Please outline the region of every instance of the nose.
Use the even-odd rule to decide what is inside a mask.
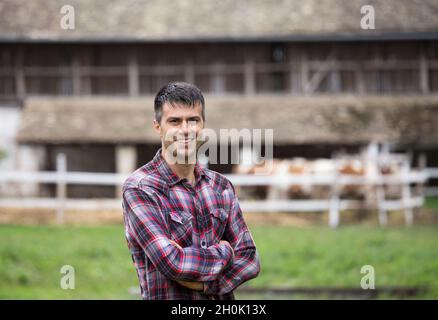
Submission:
[[[196,130],[196,123],[193,121],[191,121],[183,120],[180,128],[182,133],[187,136],[189,134],[194,134]]]
[[[185,119],[183,122],[182,120],[181,130],[183,134],[184,132],[184,135],[187,135],[189,131],[189,125],[187,121]]]

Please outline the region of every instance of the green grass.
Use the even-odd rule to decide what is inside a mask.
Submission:
[[[380,286],[427,286],[430,290],[420,298],[438,299],[438,226],[403,228],[382,228],[367,226],[344,226],[334,230],[324,227],[295,228],[287,227],[266,227],[251,227],[252,232],[260,253],[262,268],[259,277],[249,282],[250,286],[301,286],[360,287],[360,280],[363,275],[359,272],[363,265],[371,265],[375,268],[376,288]],[[0,298],[5,299],[129,299],[138,298],[129,294],[128,288],[138,286],[137,277],[127,248],[122,226],[79,227],[67,226],[4,226],[0,227]],[[72,265],[75,269],[75,290],[64,290],[60,288],[61,275],[60,270],[63,265]]]
[[[121,226],[89,227],[23,226],[0,226],[0,298],[47,299],[132,299],[128,292],[128,287],[137,285],[137,279]],[[75,270],[75,290],[64,290],[59,287],[62,275],[60,271],[63,265],[72,265]]]
[[[438,226],[405,228],[382,228],[367,226],[344,226],[336,230],[320,227],[315,227],[302,229],[282,227],[268,227],[261,229],[253,229],[253,234],[262,257],[262,275],[253,281],[251,285],[260,286],[339,287],[360,287],[360,281],[363,276],[360,272],[362,265],[373,265],[375,272],[375,286],[426,286],[431,289],[422,298],[438,298]]]
[[[424,208],[433,209],[438,209],[438,197],[426,197],[425,199]]]

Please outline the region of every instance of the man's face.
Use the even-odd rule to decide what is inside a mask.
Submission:
[[[200,132],[204,127],[204,122],[202,118],[202,105],[198,104],[193,107],[187,105],[181,104],[170,105],[168,102],[163,105],[161,122],[154,121],[154,128],[161,138],[164,151],[167,152],[174,157],[178,157],[178,163],[194,163],[196,160],[196,152],[203,142],[198,140],[198,136]]]

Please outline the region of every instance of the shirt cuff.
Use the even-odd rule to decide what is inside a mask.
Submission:
[[[224,270],[225,269],[232,265],[234,261],[234,251],[229,245],[221,244],[217,246],[218,247],[224,257],[224,259],[226,262],[224,266]]]

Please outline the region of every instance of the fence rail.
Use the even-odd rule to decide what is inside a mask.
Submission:
[[[331,196],[325,199],[293,200],[260,200],[256,201],[244,200],[239,202],[243,211],[254,212],[279,211],[294,212],[329,211],[329,226],[336,227],[339,223],[339,212],[343,210],[370,209],[377,209],[379,213],[379,222],[384,226],[387,222],[387,211],[394,210],[403,210],[405,214],[406,224],[410,225],[413,221],[413,209],[422,206],[424,202],[424,195],[412,195],[410,184],[424,184],[430,178],[438,178],[438,168],[429,168],[425,170],[402,171],[401,174],[365,176],[342,175],[338,174],[328,175],[298,175],[290,174],[286,175],[262,176],[231,174],[227,176],[235,186],[269,186],[286,187],[292,185],[325,185],[331,188]],[[66,159],[61,153],[57,159],[57,171],[25,172],[20,171],[2,172],[0,176],[0,183],[14,182],[27,183],[46,183],[57,184],[57,198],[32,198],[18,199],[4,198],[0,199],[0,207],[48,208],[57,209],[57,219],[61,224],[64,219],[64,210],[69,209],[85,210],[116,209],[122,208],[120,199],[68,199],[66,195],[66,188],[67,184],[121,186],[127,175],[112,173],[66,172]],[[401,198],[393,200],[385,199],[384,195],[378,194],[378,201],[373,206],[358,200],[341,199],[336,189],[345,185],[366,185],[375,187],[378,193],[384,185],[401,185],[403,190]]]

